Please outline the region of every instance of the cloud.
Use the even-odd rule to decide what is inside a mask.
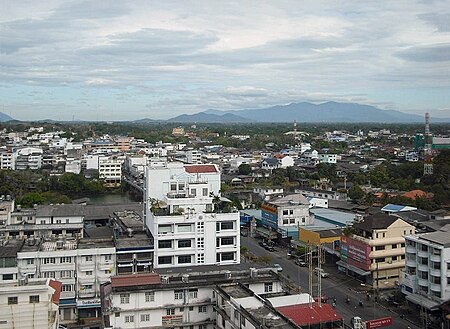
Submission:
[[[450,78],[447,72],[450,68],[450,32],[448,26],[449,9],[447,1],[435,1],[431,4],[423,1],[401,0],[390,2],[359,1],[355,3],[307,0],[301,3],[295,0],[230,2],[176,1],[68,1],[50,0],[43,3],[29,1],[5,6],[0,14],[0,78],[6,106],[17,104],[14,98],[21,98],[20,111],[30,102],[30,114],[34,95],[19,95],[24,88],[51,90],[59,102],[69,107],[103,105],[104,112],[118,109],[110,98],[121,93],[120,105],[134,109],[123,114],[165,116],[169,110],[178,113],[200,111],[206,108],[234,108],[261,107],[303,100],[353,100],[405,110],[416,110],[419,105],[407,100],[434,90],[434,98],[424,96],[420,104],[431,99],[428,108],[449,108],[443,90],[450,87]],[[82,103],[77,102],[87,93],[90,97]]]

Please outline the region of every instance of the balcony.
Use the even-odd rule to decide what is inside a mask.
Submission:
[[[406,262],[406,266],[412,267],[416,267],[417,265],[417,263],[415,259],[408,259],[407,257]]]
[[[418,256],[422,258],[427,258],[429,257],[429,253],[427,251],[423,251],[419,250],[417,253]]]
[[[411,246],[407,245],[409,246],[406,246],[406,251],[407,253],[416,254],[417,251],[415,247]]]
[[[430,286],[430,290],[440,292],[441,290],[441,286],[440,284],[436,284],[432,283]]]
[[[428,265],[420,264],[422,263],[417,263],[417,269],[420,271],[424,272],[428,272]]]
[[[421,286],[428,287],[428,283],[429,283],[427,279],[418,278],[418,280],[417,281],[419,286]]]
[[[81,298],[88,298],[95,297],[96,295],[96,293],[94,289],[84,289],[79,291],[78,296]]]
[[[79,271],[83,271],[94,270],[95,266],[95,264],[93,263],[79,263],[78,265],[78,269]]]
[[[432,276],[439,277],[441,276],[441,270],[439,269],[430,268],[430,270],[429,271]]]
[[[430,256],[430,260],[434,262],[439,263],[441,262],[441,257],[442,256],[433,254],[431,255]]]

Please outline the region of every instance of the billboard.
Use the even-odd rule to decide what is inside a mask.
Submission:
[[[370,256],[371,249],[370,245],[356,239],[342,235],[341,240],[341,259],[353,266],[357,267],[369,272],[371,263]]]
[[[271,227],[272,228],[277,229],[278,225],[278,219],[277,208],[267,204],[263,204],[261,207],[261,211],[263,225],[267,227]]]
[[[366,321],[366,329],[371,329],[384,327],[392,325],[392,317],[389,316],[389,317],[382,318]]]

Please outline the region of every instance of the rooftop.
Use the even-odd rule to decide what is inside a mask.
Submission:
[[[399,217],[386,214],[382,213],[378,213],[380,214],[377,214],[365,217],[362,222],[356,223],[353,224],[353,227],[364,231],[372,232],[373,230],[380,229],[386,229],[396,221],[400,219]]]
[[[323,303],[320,307],[318,302],[313,302],[310,308],[309,304],[301,304],[286,306],[278,307],[277,310],[295,323],[299,326],[306,326],[316,324],[321,324],[325,323],[341,321],[342,318],[331,305]]]
[[[418,235],[419,238],[425,240],[441,245],[445,247],[450,247],[450,224],[447,224],[438,231],[427,233],[422,234]]]
[[[193,174],[198,173],[218,173],[218,170],[216,166],[211,164],[207,164],[209,165],[185,165],[184,167],[186,172],[189,173]]]
[[[308,201],[303,195],[299,194],[292,194],[284,197],[279,198],[269,201],[270,204],[273,204],[277,206],[285,206],[302,205],[306,205],[310,206]]]
[[[144,274],[137,274],[127,275],[115,276],[111,277],[111,282],[112,288],[123,287],[129,287],[147,285],[157,284],[161,284],[161,276],[156,273],[148,273]]]

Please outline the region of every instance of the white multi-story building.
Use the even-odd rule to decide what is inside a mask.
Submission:
[[[438,231],[414,235],[406,235],[406,262],[401,283],[402,291],[408,300],[430,310],[435,310],[444,302],[450,300],[450,223]]]
[[[122,164],[124,160],[115,156],[94,155],[90,155],[85,158],[86,164],[86,168],[87,170],[91,169],[98,170],[99,178],[103,179],[106,185],[111,186],[116,186],[120,185],[121,181],[122,173]]]
[[[78,241],[73,239],[60,240],[36,241],[32,243],[25,243],[21,251],[17,253],[17,264],[20,278],[52,278],[62,282],[60,316],[62,322],[70,322],[78,318],[94,318],[100,315],[100,285],[108,281],[111,275],[115,275],[116,265],[115,247],[111,239],[82,239]]]
[[[111,283],[102,286],[102,309],[105,321],[105,328],[148,328],[191,327],[197,329],[211,329],[216,327],[216,285],[237,282],[248,285],[249,289],[257,291],[264,291],[265,287],[272,287],[272,292],[281,292],[281,285],[277,275],[272,269],[247,269],[247,268],[223,270],[200,268],[188,274],[176,273],[153,273],[116,277],[112,277]]]
[[[36,328],[57,329],[59,324],[58,310],[59,298],[61,287],[60,282],[48,279],[39,279],[35,280],[23,280],[18,283],[14,282],[0,284],[0,328],[11,328],[32,329]]]
[[[209,192],[217,196],[221,187],[220,172],[216,165],[210,164],[204,164],[185,165],[179,162],[166,162],[161,165],[155,166],[147,166],[145,173],[145,203],[152,199],[163,200],[167,194],[183,194],[187,192],[190,183],[203,182],[207,184]]]
[[[286,227],[288,226],[295,227],[313,224],[314,218],[309,213],[309,202],[302,194],[293,194],[281,198],[277,198],[264,203],[261,207],[263,220],[266,226],[269,226],[275,229],[279,227]]]
[[[336,164],[337,162],[337,155],[335,154],[319,154],[319,162],[321,163]]]
[[[168,163],[163,167],[148,167],[146,171],[145,209],[146,225],[154,237],[154,268],[211,264],[223,265],[228,264],[238,264],[240,260],[239,213],[214,213],[215,203],[219,198],[220,178],[220,173],[215,165],[184,165],[177,163]]]
[[[30,147],[23,148],[14,150],[12,157],[12,166],[14,170],[24,170],[28,169],[35,170],[40,169],[42,165],[43,150],[39,148]]]
[[[202,152],[201,152],[198,150],[193,149],[191,150],[186,151],[186,162],[190,164],[198,164],[202,163]]]
[[[5,149],[1,151],[0,156],[0,169],[5,170],[10,170],[14,169],[13,166],[13,155],[11,151],[7,149]]]

